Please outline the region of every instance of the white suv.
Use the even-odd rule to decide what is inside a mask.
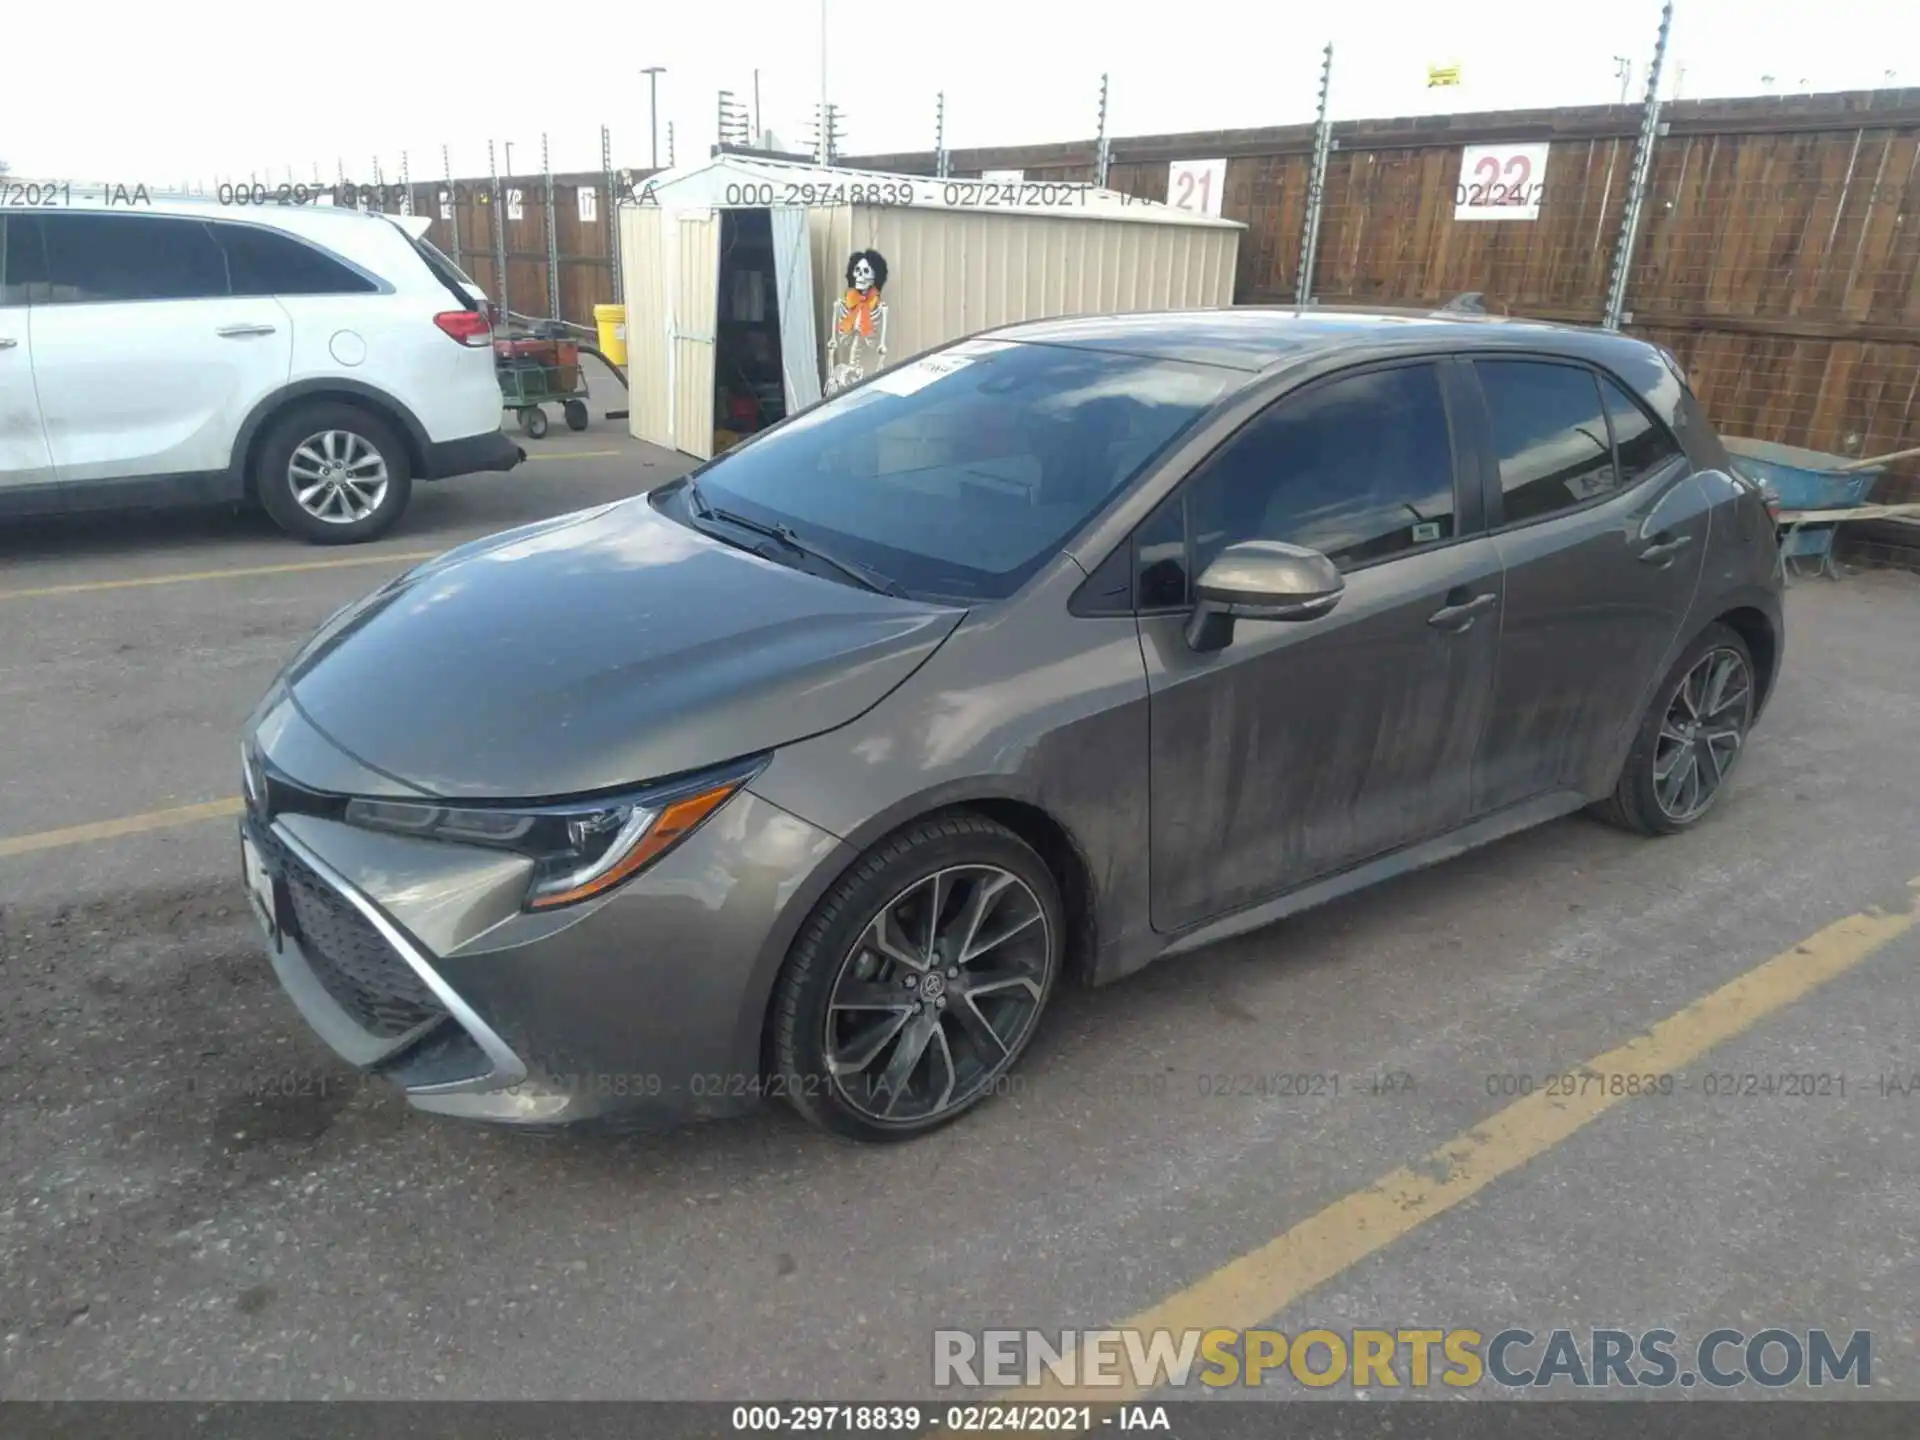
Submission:
[[[387,530],[405,509],[413,481],[515,466],[525,454],[503,434],[489,310],[483,295],[421,236],[424,222],[328,206],[233,207],[188,200],[106,205],[62,194],[58,205],[0,211],[0,516],[116,506],[254,500],[290,533],[318,544],[368,540]]]

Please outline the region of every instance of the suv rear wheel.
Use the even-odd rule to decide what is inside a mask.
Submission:
[[[296,407],[274,422],[258,454],[253,480],[255,494],[271,517],[284,531],[315,544],[346,544],[374,539],[389,529],[405,509],[410,496],[411,476],[407,450],[388,424],[366,410],[344,402],[324,401]]]

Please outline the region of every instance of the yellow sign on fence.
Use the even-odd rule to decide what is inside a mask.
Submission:
[[[1461,81],[1461,67],[1457,62],[1441,65],[1430,64],[1427,68],[1427,83],[1429,88],[1460,85]]]

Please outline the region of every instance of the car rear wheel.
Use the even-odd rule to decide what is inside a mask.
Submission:
[[[345,544],[371,540],[386,532],[404,511],[410,497],[411,477],[408,455],[399,438],[385,422],[360,407],[340,402],[321,402],[296,408],[273,424],[258,455],[253,480],[255,494],[270,516],[287,532],[315,544]]]
[[[1054,987],[1065,941],[1058,885],[1039,856],[1013,832],[980,816],[958,812],[924,820],[876,845],[818,905],[790,952],[774,996],[774,1059],[779,1088],[805,1117],[823,1127],[862,1141],[901,1141],[941,1127],[1000,1089],[1033,1035]]]
[[[1708,628],[1681,656],[1658,689],[1641,726],[1613,794],[1594,813],[1610,823],[1647,835],[1673,834],[1695,825],[1714,806],[1744,747],[1756,703],[1755,669],[1746,643],[1733,629],[1717,624]]]

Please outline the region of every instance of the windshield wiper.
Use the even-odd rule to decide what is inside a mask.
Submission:
[[[696,481],[690,478],[686,482],[686,492],[696,514],[704,519],[716,520],[779,542],[795,553],[825,564],[868,590],[898,598],[906,598],[906,592],[897,581],[867,567],[834,555],[802,539],[789,526],[758,521],[727,509],[711,505],[700,492]]]

